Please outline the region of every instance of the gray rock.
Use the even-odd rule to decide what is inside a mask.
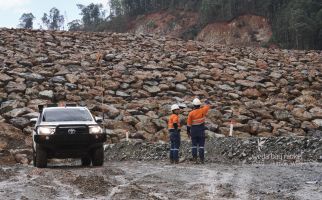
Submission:
[[[66,81],[66,79],[62,76],[56,76],[54,77],[49,80],[50,82],[59,83],[65,83]]]
[[[68,82],[73,84],[77,82],[78,80],[78,76],[77,76],[73,74],[66,74],[65,76]]]
[[[117,96],[124,97],[129,97],[132,95],[129,95],[129,94],[122,91],[117,91],[116,94]]]
[[[45,90],[40,92],[39,93],[39,97],[42,98],[48,99],[52,99],[54,95],[54,92],[51,90]]]
[[[278,79],[282,77],[282,74],[278,72],[273,72],[268,76]]]
[[[127,89],[131,86],[127,83],[122,83],[120,87],[123,89]]]
[[[322,127],[322,119],[316,119],[312,121],[313,123],[319,127]]]
[[[135,116],[140,122],[145,123],[148,121],[149,121],[150,118],[148,116],[142,115],[137,115]]]
[[[236,83],[243,86],[248,87],[255,87],[256,85],[256,83],[251,81],[245,80],[237,80]]]
[[[65,87],[66,86],[68,90],[76,90],[77,89],[77,85],[75,84],[69,83],[65,83]]]
[[[25,67],[33,67],[33,66],[32,62],[27,61],[25,60],[21,60],[23,61],[18,61],[19,64]]]
[[[250,81],[257,82],[263,82],[261,81],[265,80],[265,78],[260,76],[248,76],[246,79]]]
[[[184,92],[188,90],[187,89],[186,86],[185,86],[181,84],[176,84],[176,90],[180,92]]]
[[[33,112],[23,115],[24,118],[30,119],[34,118],[38,118],[39,114],[39,112]]]
[[[233,88],[226,84],[222,85],[218,85],[218,86],[221,90],[230,91],[235,90]]]
[[[7,82],[13,80],[13,78],[12,77],[7,75],[7,74],[0,72],[0,81],[5,82]]]
[[[145,85],[144,84],[143,89],[152,94],[153,94],[157,93],[161,91],[159,87],[155,86],[149,86]]]
[[[104,58],[105,61],[112,61],[115,57],[115,55],[113,54],[106,54]]]
[[[111,118],[115,118],[116,117],[120,114],[120,109],[119,111],[116,107],[112,105],[108,105],[104,104],[103,107],[104,114],[105,112],[107,115],[108,116]]]
[[[234,93],[229,93],[228,95],[233,98],[236,99],[238,99],[240,96],[238,94]]]
[[[135,117],[131,116],[124,116],[123,119],[123,121],[133,126],[134,126],[139,122]]]
[[[274,115],[275,119],[279,120],[280,121],[287,121],[289,119],[290,115],[290,113],[288,111],[284,110],[278,110],[274,112]]]
[[[26,89],[26,85],[23,83],[19,83],[10,81],[5,88],[7,92],[11,93],[12,92],[24,92]]]
[[[311,113],[313,118],[322,118],[322,109],[318,107],[313,107],[315,108],[310,109],[310,113]]]
[[[312,115],[309,111],[308,113],[304,108],[296,108],[292,110],[292,115],[296,118],[303,121],[307,121],[312,119]]]
[[[182,73],[178,73],[175,78],[176,81],[178,82],[182,82],[187,80],[186,76]]]
[[[16,108],[12,110],[11,111],[4,114],[5,117],[8,118],[12,118],[19,117],[28,113],[33,112],[30,108],[23,107],[25,108]]]
[[[26,127],[30,124],[30,120],[27,119],[23,117],[18,117],[10,119],[10,123],[16,127],[22,129]]]
[[[45,63],[49,61],[49,58],[47,57],[39,57],[35,58],[36,61],[40,63]]]
[[[11,100],[3,102],[1,104],[0,110],[0,114],[8,112],[13,109],[18,107],[19,103],[17,100]]]
[[[27,80],[32,81],[41,81],[45,80],[45,76],[44,78],[42,75],[35,73],[22,73],[19,75],[23,77]]]

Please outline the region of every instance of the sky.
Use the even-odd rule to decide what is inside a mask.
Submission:
[[[82,17],[79,15],[80,11],[75,4],[89,5],[91,3],[102,3],[106,10],[108,5],[108,0],[0,0],[0,27],[17,28],[20,22],[19,20],[22,14],[31,12],[36,18],[34,21],[34,28],[39,28],[41,21],[41,19],[44,13],[49,13],[50,9],[54,7],[60,10],[61,14],[65,16],[65,29],[67,29],[67,23],[75,19],[79,19]]]

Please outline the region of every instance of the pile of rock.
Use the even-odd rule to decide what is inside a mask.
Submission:
[[[0,120],[22,130],[25,135],[29,135],[32,130],[29,119],[37,116],[37,105],[55,102],[72,102],[87,105],[97,116],[104,112],[105,119],[104,124],[110,134],[109,142],[116,142],[125,137],[125,133],[129,132],[131,137],[154,141],[165,140],[167,136],[166,122],[171,103],[186,103],[189,107],[183,110],[183,124],[188,113],[191,109],[191,100],[197,96],[203,99],[208,98],[214,103],[207,120],[208,135],[212,136],[216,134],[227,135],[229,131],[229,125],[231,118],[236,121],[234,134],[239,137],[260,136],[308,136],[321,134],[318,128],[322,126],[322,100],[321,96],[322,86],[322,53],[318,51],[306,51],[224,46],[206,44],[194,41],[183,41],[178,39],[148,35],[139,35],[108,33],[62,32],[4,29],[0,29]],[[102,62],[96,63],[96,52],[101,52],[103,56]],[[6,146],[8,141],[2,140],[1,145]],[[30,145],[30,138],[25,144]]]
[[[272,163],[285,164],[285,165],[321,160],[322,149],[320,148],[322,144],[322,140],[317,138],[282,137],[271,137],[265,138],[259,137],[243,138],[223,137],[221,138],[211,139],[206,142],[205,154],[207,162],[214,162],[232,164],[268,164]],[[115,144],[110,144],[106,146],[105,153],[106,160],[118,161],[129,160],[151,161],[156,160],[168,160],[169,154],[169,145],[160,143],[150,144],[152,143],[146,143],[141,140],[135,140],[128,142],[122,142]],[[191,160],[191,142],[184,141],[180,149],[180,153],[181,161],[187,161]]]

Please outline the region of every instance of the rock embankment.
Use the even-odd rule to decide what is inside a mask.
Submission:
[[[267,164],[271,163],[286,164],[292,164],[316,161],[321,161],[322,149],[320,148],[322,144],[322,140],[318,138],[278,137],[261,138],[257,137],[247,138],[236,138],[227,137],[223,138],[219,138],[211,139],[206,142],[206,151],[205,153],[207,162],[234,164]],[[152,144],[146,143],[140,140],[135,140],[128,142],[122,142],[115,144],[110,144],[106,146],[105,151],[106,160],[114,161],[135,160],[143,161],[164,160],[168,160],[169,156],[169,145],[160,143],[156,144]],[[188,161],[192,158],[191,153],[191,142],[184,141],[180,149],[181,162]]]
[[[104,124],[110,136],[109,142],[116,142],[125,137],[125,133],[129,132],[131,138],[142,138],[149,141],[166,140],[167,134],[166,123],[171,103],[184,103],[189,106],[182,113],[183,124],[188,113],[191,109],[191,100],[197,96],[203,99],[208,98],[214,103],[207,119],[208,136],[228,135],[230,119],[236,120],[234,135],[238,137],[261,136],[306,136],[319,135],[322,124],[322,100],[321,96],[322,86],[322,53],[318,51],[306,51],[220,46],[193,41],[188,42],[173,38],[148,35],[139,35],[108,33],[64,32],[0,29],[0,121],[11,129],[21,129],[20,134],[29,138],[22,142],[27,146],[30,146],[31,125],[29,119],[37,116],[37,105],[55,102],[73,102],[86,105],[97,115],[105,114]],[[11,132],[1,131],[0,149],[9,148],[11,137],[17,139]],[[97,51],[103,53],[103,60],[97,65],[96,58]]]

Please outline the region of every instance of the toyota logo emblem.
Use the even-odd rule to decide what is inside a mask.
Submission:
[[[76,130],[74,129],[68,129],[68,133],[71,134],[75,134],[76,132]]]

